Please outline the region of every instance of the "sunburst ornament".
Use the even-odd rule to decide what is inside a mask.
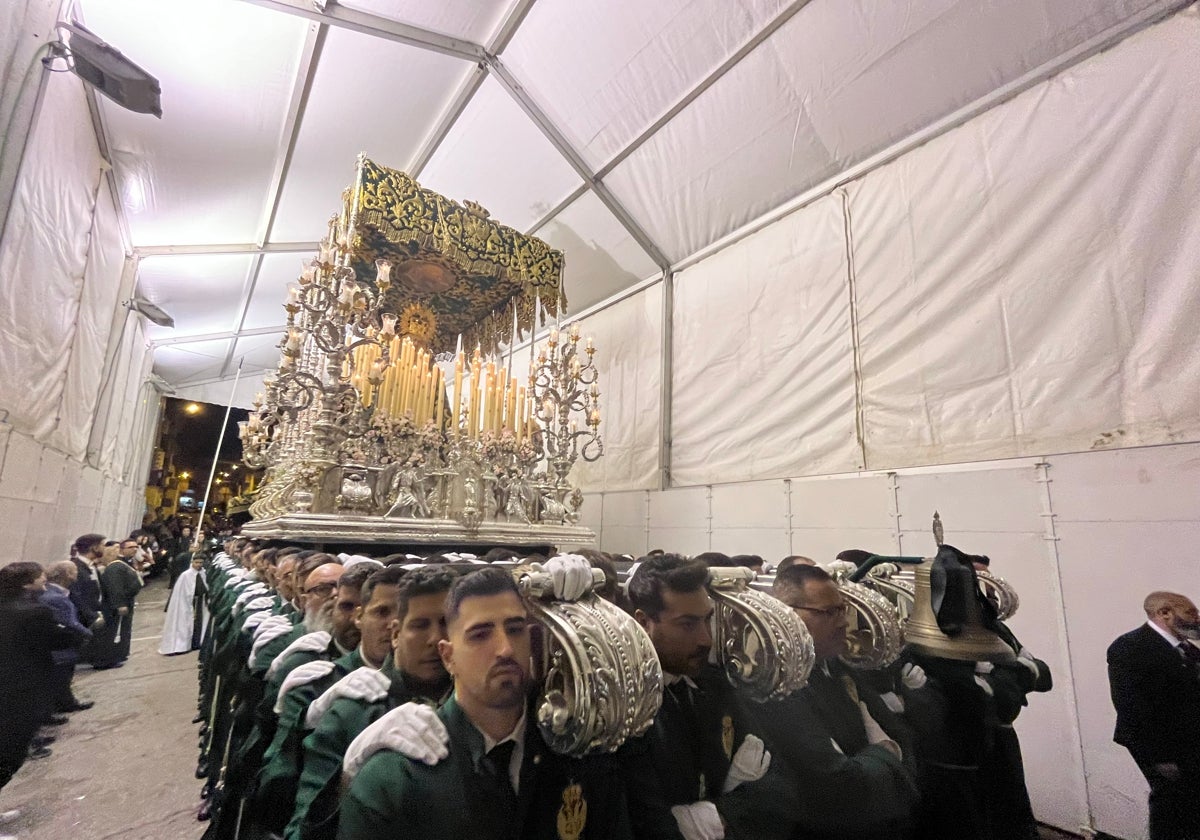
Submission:
[[[428,348],[431,344],[437,332],[437,316],[431,308],[419,302],[412,302],[401,313],[398,326],[398,335],[402,337],[408,336],[418,345]]]

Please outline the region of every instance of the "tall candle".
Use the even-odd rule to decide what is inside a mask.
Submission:
[[[437,379],[436,426],[440,429],[444,427],[445,386],[443,373],[439,367],[437,370]]]
[[[507,398],[507,410],[506,423],[507,427],[515,429],[515,420],[516,402],[518,386],[517,379],[513,376],[509,382]]]
[[[452,404],[451,427],[453,436],[457,437],[459,433],[459,421],[460,415],[463,372],[463,357],[461,351],[457,355],[455,362],[454,383],[454,387]]]

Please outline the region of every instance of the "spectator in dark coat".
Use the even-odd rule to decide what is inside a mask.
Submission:
[[[131,565],[122,558],[122,554],[126,554],[132,559],[136,545],[135,541],[130,539],[121,544],[122,553],[114,556],[105,566],[101,576],[101,584],[103,595],[103,613],[105,624],[103,631],[97,638],[97,649],[93,668],[100,670],[121,666],[129,658],[133,615],[136,595],[142,588],[141,578]],[[107,553],[105,559],[109,560]]]
[[[77,538],[72,548],[72,559],[78,570],[78,576],[70,588],[71,598],[77,609],[80,622],[90,629],[101,613],[101,589],[99,579],[99,572],[95,564],[103,555],[104,537],[99,534],[86,534]]]
[[[56,623],[50,609],[36,601],[46,585],[46,577],[40,565],[32,562],[16,562],[0,569],[0,721],[0,787],[4,786],[25,760],[31,741],[47,714],[50,685],[53,674],[52,652],[75,646],[76,633]]]
[[[50,608],[57,623],[73,631],[77,638],[77,646],[53,651],[54,671],[51,702],[55,712],[62,713],[79,711],[92,707],[92,702],[80,703],[74,695],[71,686],[76,664],[79,658],[79,648],[92,638],[92,632],[80,622],[75,604],[70,600],[69,589],[79,573],[73,561],[67,560],[53,563],[46,572],[47,582],[46,589],[39,598],[40,602]]]

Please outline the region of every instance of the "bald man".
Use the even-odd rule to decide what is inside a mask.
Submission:
[[[1200,836],[1200,651],[1192,642],[1200,639],[1200,614],[1192,601],[1181,594],[1158,591],[1147,596],[1143,605],[1148,622],[1114,641],[1107,652],[1111,696],[1118,715],[1113,741],[1127,748],[1150,784],[1150,840],[1191,840]]]

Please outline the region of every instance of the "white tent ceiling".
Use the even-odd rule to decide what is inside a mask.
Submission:
[[[161,80],[163,119],[126,112],[101,97],[98,110],[131,248],[140,261],[139,292],[176,317],[175,329],[150,327],[158,373],[175,386],[229,378],[242,358],[244,373],[274,367],[286,287],[322,233],[361,151],[453,198],[479,200],[499,221],[539,235],[566,252],[566,292],[575,312],[705,251],[778,208],[790,206],[875,159],[1005,98],[1182,5],[1178,0],[710,0],[326,0],[75,0],[74,16]]]

